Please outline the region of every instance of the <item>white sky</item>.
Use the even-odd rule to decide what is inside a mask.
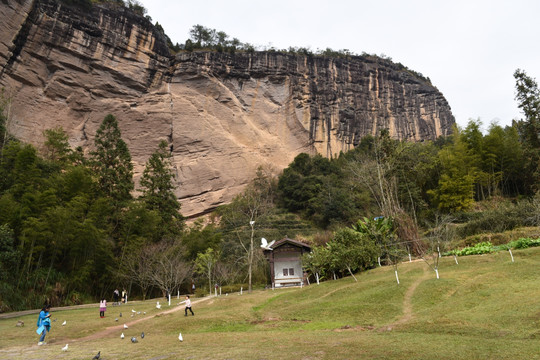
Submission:
[[[347,49],[355,53],[384,54],[431,79],[432,83],[444,94],[459,125],[465,127],[469,119],[480,118],[486,127],[494,120],[503,126],[511,124],[512,119],[522,117],[514,99],[515,91],[514,71],[518,68],[525,70],[529,76],[540,79],[540,0],[368,0],[277,0],[269,1],[243,0],[141,0],[154,22],[158,21],[174,43],[182,43],[189,38],[189,29],[196,24],[226,32],[229,36],[251,44],[285,49],[291,46],[308,47],[314,50],[330,47],[335,50]]]

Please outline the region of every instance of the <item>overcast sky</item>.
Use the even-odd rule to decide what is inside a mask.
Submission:
[[[454,0],[450,1],[426,0],[277,0],[269,1],[243,0],[200,0],[196,1],[162,0],[141,0],[154,22],[158,21],[173,42],[184,43],[189,36],[189,29],[196,24],[226,32],[229,36],[254,45],[285,49],[289,47],[308,47],[313,50],[331,48],[336,50],[347,49],[355,53],[383,54],[428,77],[447,99],[458,124],[463,127],[471,119],[480,118],[486,127],[494,120],[503,126],[511,124],[512,119],[522,117],[514,99],[515,91],[513,73],[518,68],[525,70],[529,76],[540,79],[540,0]]]

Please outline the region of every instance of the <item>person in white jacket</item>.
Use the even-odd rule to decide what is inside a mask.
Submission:
[[[105,317],[105,313],[107,305],[106,299],[103,297],[101,300],[99,305],[100,309],[100,318],[104,318]]]
[[[188,309],[191,313],[193,317],[194,314],[191,308],[191,303],[190,296],[188,295],[186,295],[185,306],[185,316],[189,315],[188,314]]]

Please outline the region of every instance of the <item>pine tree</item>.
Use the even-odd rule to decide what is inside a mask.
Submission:
[[[161,232],[160,236],[177,234],[181,230],[183,223],[183,218],[180,212],[180,204],[174,192],[175,187],[173,180],[175,176],[172,170],[171,156],[166,142],[162,141],[159,145],[158,149],[151,155],[147,162],[140,181],[142,192],[141,198],[150,210],[157,211],[161,219]]]
[[[133,177],[133,167],[129,150],[126,144],[122,139],[117,120],[113,115],[109,114],[104,119],[96,134],[95,140],[96,150],[91,153],[93,166],[98,178],[98,189],[105,195],[109,197],[115,202],[118,208],[123,202],[132,199],[131,192],[134,188]]]

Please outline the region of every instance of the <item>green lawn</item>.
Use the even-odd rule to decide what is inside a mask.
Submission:
[[[393,268],[379,268],[359,274],[357,284],[351,277],[301,288],[260,291],[242,295],[233,294],[210,299],[193,305],[196,316],[184,317],[183,310],[159,316],[154,315],[170,308],[164,305],[160,311],[155,308],[155,301],[135,302],[119,307],[108,307],[106,319],[100,319],[98,308],[52,312],[52,317],[57,319],[47,337],[47,345],[38,347],[35,329],[36,315],[0,320],[0,359],[90,359],[100,350],[104,359],[368,359],[540,359],[540,247],[524,250],[514,251],[515,263],[511,262],[508,252],[460,258],[457,266],[452,258],[441,258],[440,280],[435,279],[435,273],[422,262],[404,263],[399,266],[400,285],[396,285]],[[120,340],[121,329],[102,336],[107,327],[131,322],[142,317],[150,319],[130,326],[124,331],[127,338]],[[402,318],[406,305],[412,310],[405,322]],[[148,314],[131,316],[131,308]],[[133,345],[129,340],[130,336],[137,336],[139,342]],[[114,320],[120,310],[124,314],[118,323]],[[26,323],[22,328],[14,326],[19,319]],[[89,340],[77,340],[93,334],[97,338]],[[62,352],[61,347],[70,342],[68,352]],[[179,332],[183,334],[184,342],[178,340]],[[142,331],[147,335],[144,339],[139,339]],[[414,292],[406,290],[417,285]],[[60,326],[65,319],[68,325]]]

